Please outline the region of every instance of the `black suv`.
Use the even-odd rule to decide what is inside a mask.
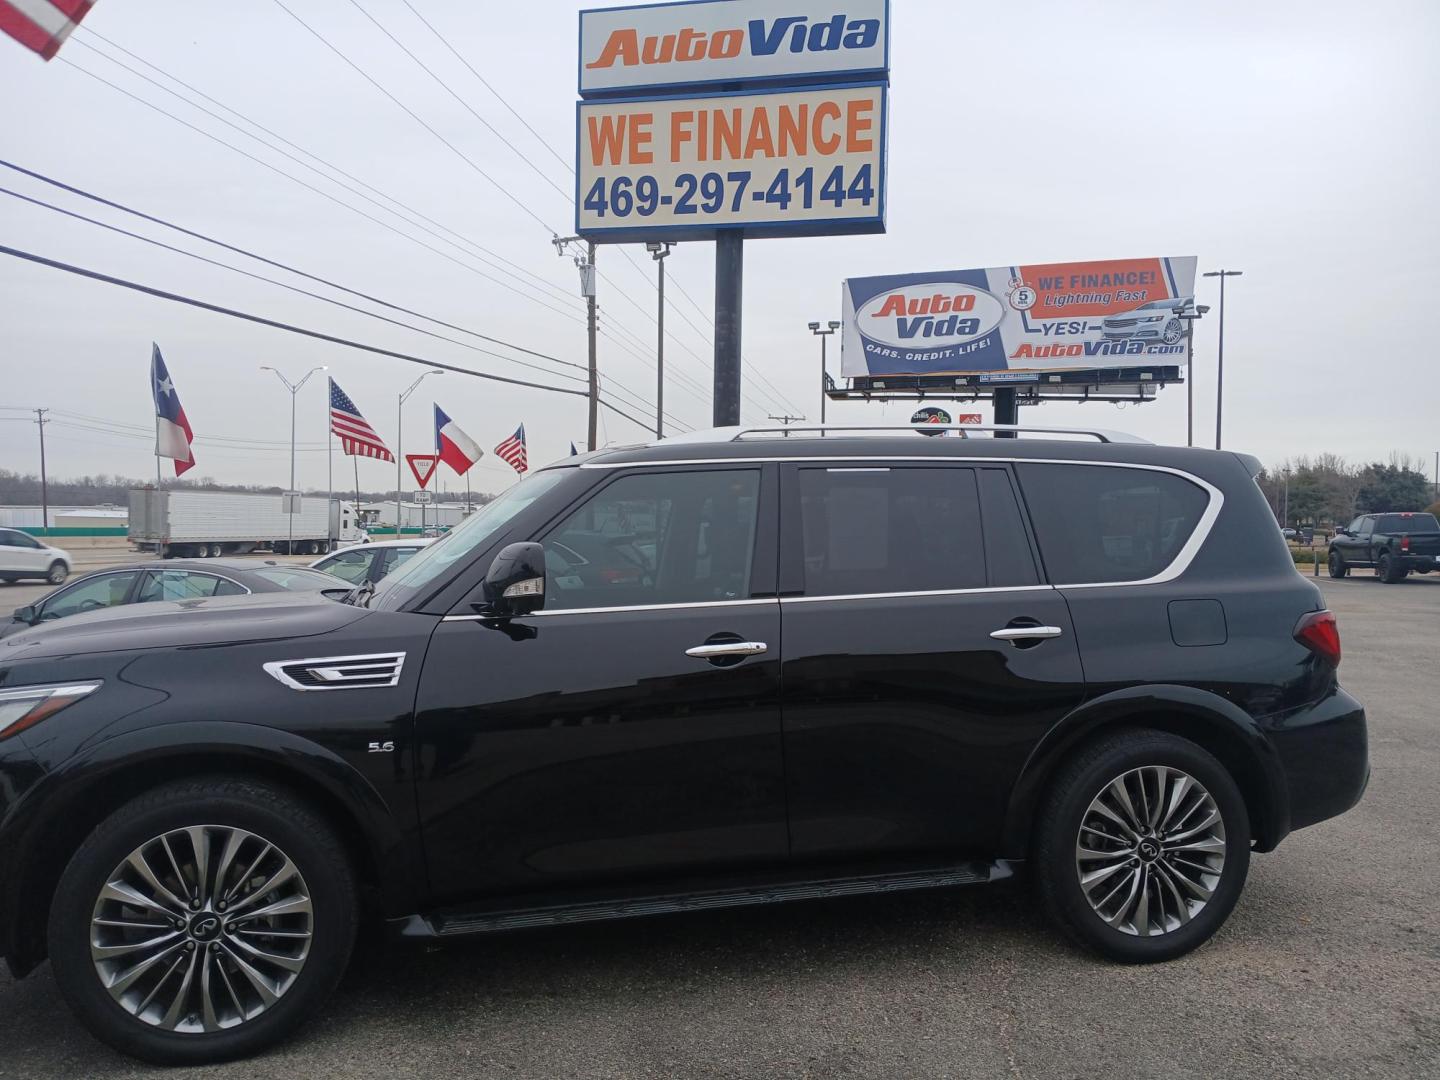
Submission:
[[[1103,956],[1136,963],[1177,957],[1211,937],[1237,902],[1252,853],[1356,804],[1369,778],[1364,710],[1338,686],[1339,635],[1315,585],[1297,574],[1246,456],[1148,445],[1116,436],[964,439],[831,432],[828,436],[725,430],[571,458],[525,479],[383,581],[337,602],[278,595],[157,603],[84,615],[0,641],[0,952],[20,976],[49,956],[62,993],[89,1030],[121,1050],[159,1062],[199,1062],[250,1052],[279,1038],[319,1008],[343,972],[362,910],[386,921],[398,936],[424,940],[660,912],[994,881],[1024,865],[1061,927]]]

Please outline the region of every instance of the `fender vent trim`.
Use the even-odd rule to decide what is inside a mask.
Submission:
[[[365,688],[389,688],[398,684],[406,656],[405,652],[273,661],[263,664],[264,670],[288,688],[301,691],[322,691]]]

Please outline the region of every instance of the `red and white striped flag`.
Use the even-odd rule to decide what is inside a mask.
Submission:
[[[525,431],[522,423],[515,433],[500,443],[495,449],[496,455],[509,464],[520,474],[524,474],[528,467]]]
[[[348,455],[365,456],[392,462],[396,460],[375,431],[363,417],[353,402],[332,378],[329,382],[330,392],[330,432],[341,439],[343,452]]]
[[[0,0],[0,30],[47,60],[53,58],[63,43],[92,7],[96,0]]]

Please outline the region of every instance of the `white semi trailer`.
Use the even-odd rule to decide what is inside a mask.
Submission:
[[[351,502],[306,496],[300,500],[299,511],[287,515],[282,496],[148,489],[131,490],[128,536],[135,549],[154,552],[162,557],[202,558],[265,549],[281,554],[321,554],[338,546],[369,541]]]

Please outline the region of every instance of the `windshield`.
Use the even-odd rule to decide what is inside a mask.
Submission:
[[[556,469],[539,473],[518,483],[474,513],[444,536],[424,548],[379,583],[373,606],[394,609],[429,584],[459,564],[465,563],[488,544],[514,517],[557,485],[563,477],[564,471]]]

